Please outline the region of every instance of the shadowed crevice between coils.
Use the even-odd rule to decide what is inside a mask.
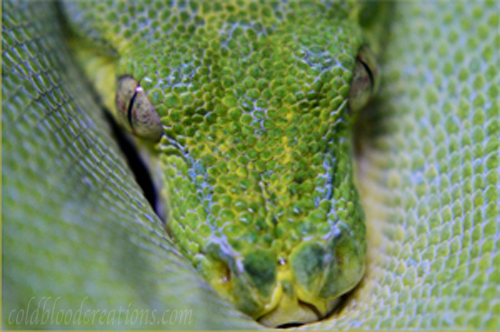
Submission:
[[[116,141],[122,153],[126,159],[126,161],[135,178],[137,183],[141,188],[146,199],[160,219],[164,222],[162,215],[158,209],[158,199],[156,190],[151,175],[147,166],[140,156],[138,150],[126,135],[118,125],[108,110],[103,110],[105,118],[109,124],[112,131],[112,134]]]

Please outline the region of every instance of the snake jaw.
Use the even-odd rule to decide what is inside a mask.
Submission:
[[[323,244],[316,242],[305,242],[293,250],[289,258],[289,264],[280,267],[278,274],[277,292],[278,298],[265,307],[268,311],[257,319],[263,324],[270,326],[276,326],[293,323],[309,323],[325,317],[339,304],[339,297],[352,289],[360,280],[364,272],[364,247],[358,245],[357,240],[345,235],[345,232],[341,232]]]
[[[293,250],[286,260],[278,261],[275,254],[271,250],[256,249],[237,257],[228,254],[220,243],[212,242],[200,260],[199,269],[205,273],[213,288],[227,300],[234,303],[240,310],[250,315],[264,325],[273,326],[295,323],[309,323],[327,316],[339,302],[339,297],[352,289],[360,280],[364,272],[365,247],[359,244],[357,239],[344,232],[334,232],[332,237],[321,242],[313,241],[304,242]]]
[[[278,284],[276,288],[271,302],[267,304],[264,308],[263,314],[257,318],[260,323],[267,326],[279,326],[284,324],[297,323],[306,323],[314,321],[322,317],[318,315],[318,312],[314,305],[302,302],[293,281],[294,280],[292,272],[288,266],[278,272]]]
[[[279,267],[276,280],[273,284],[269,296],[268,291],[264,290],[261,285],[256,285],[255,281],[242,269],[237,268],[240,264],[211,259],[205,267],[206,271],[210,271],[210,280],[213,288],[227,300],[234,303],[241,310],[250,315],[262,324],[268,326],[278,326],[291,323],[306,323],[315,321],[325,316],[335,305],[337,300],[327,304],[320,301],[306,302],[301,299],[312,297],[306,294],[301,287],[297,285],[289,265]]]

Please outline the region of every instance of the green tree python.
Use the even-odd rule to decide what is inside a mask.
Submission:
[[[2,319],[5,327],[42,328],[168,328],[255,329],[297,322],[310,329],[381,328],[500,328],[499,179],[499,10],[497,2],[402,2],[398,3],[314,2],[161,2],[28,2],[6,1],[2,3],[2,295]],[[106,107],[125,131],[132,132],[158,186],[167,225],[160,220],[144,197],[103,115]],[[189,320],[171,319],[181,313],[189,312]],[[361,110],[379,87],[378,92],[365,109]]]

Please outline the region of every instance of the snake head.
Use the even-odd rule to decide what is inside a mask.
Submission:
[[[349,19],[349,4],[307,2],[267,4],[251,2],[232,3],[206,2],[173,8],[157,7],[158,14],[139,4],[124,2],[100,6],[102,13],[82,14],[86,10],[80,8],[77,17],[94,38],[114,47],[116,55],[116,114],[123,126],[141,137],[156,140],[163,185],[161,192],[167,215],[166,228],[179,247],[217,292],[244,312],[267,325],[314,321],[328,314],[341,295],[351,290],[363,276],[366,249],[364,217],[358,194],[353,182],[352,131],[353,119],[376,89],[376,72],[365,49],[361,29],[355,21]],[[89,6],[84,2],[75,2],[68,6]],[[123,19],[114,21],[105,19],[109,15]]]

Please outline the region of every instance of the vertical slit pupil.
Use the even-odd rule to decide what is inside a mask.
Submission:
[[[133,106],[137,95],[137,88],[136,88],[134,93],[130,101],[127,111],[127,118],[130,126],[133,131],[132,113]]]
[[[374,79],[373,74],[368,65],[358,57],[358,61],[362,64],[368,75],[370,80],[371,89],[373,90],[374,88]]]

